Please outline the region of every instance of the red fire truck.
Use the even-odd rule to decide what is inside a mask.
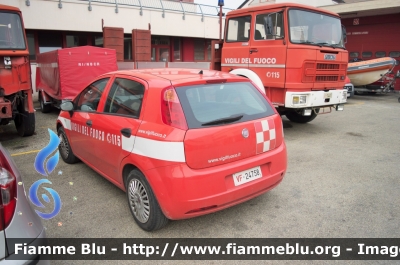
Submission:
[[[17,130],[20,136],[31,136],[35,130],[35,117],[33,105],[32,94],[31,75],[28,46],[25,33],[21,12],[18,8],[4,5],[0,5],[0,125],[6,125],[13,119]]]
[[[330,112],[332,108],[343,111],[343,105],[347,99],[347,91],[343,89],[345,82],[348,59],[348,53],[344,46],[345,40],[345,31],[337,14],[312,7],[293,3],[279,3],[277,4],[262,4],[232,11],[227,14],[223,41],[214,41],[212,68],[247,77],[266,93],[281,115],[286,115],[289,120],[300,123],[306,123],[311,121],[320,113]]]

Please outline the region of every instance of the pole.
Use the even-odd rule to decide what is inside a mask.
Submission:
[[[222,12],[222,8],[224,5],[224,0],[218,0],[218,4],[220,7],[219,16],[220,32],[219,39],[220,43],[222,39],[222,14],[223,16]]]
[[[219,41],[223,40],[222,39],[222,6],[220,5],[219,19],[220,29]]]

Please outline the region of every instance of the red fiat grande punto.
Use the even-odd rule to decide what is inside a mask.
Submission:
[[[283,178],[287,167],[287,156],[281,117],[263,93],[248,79],[220,71],[177,69],[147,69],[112,72],[102,75],[84,89],[74,100],[64,102],[61,106],[62,110],[57,121],[57,130],[60,140],[59,150],[62,158],[66,163],[74,163],[81,160],[111,182],[126,192],[129,206],[136,223],[144,230],[150,231],[162,228],[170,220],[185,219],[218,211],[253,198],[277,186]]]

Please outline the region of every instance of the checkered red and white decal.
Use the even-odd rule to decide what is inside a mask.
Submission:
[[[256,152],[257,154],[261,153],[266,152],[275,148],[276,144],[276,133],[274,121],[273,119],[269,120],[265,120],[259,121],[254,123],[255,127],[256,137]]]

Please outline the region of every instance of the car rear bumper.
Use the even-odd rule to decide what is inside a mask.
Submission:
[[[15,252],[4,259],[0,261],[0,265],[35,265],[33,264],[42,265],[49,265],[51,261],[47,260],[42,260],[40,255],[26,255],[20,254],[16,255]],[[43,229],[37,238],[28,244],[28,246],[40,246],[44,244],[46,239],[46,236],[45,229]],[[9,246],[12,244],[21,243],[26,243],[28,239],[19,239],[21,240],[14,238],[16,239],[6,239]]]
[[[151,185],[160,206],[167,218],[174,220],[194,217],[218,211],[251,199],[264,193],[278,185],[283,180],[287,165],[287,160],[286,147],[283,142],[279,147],[271,151],[256,156],[226,164],[203,169],[191,169],[187,165],[182,163],[165,167],[157,168],[144,172]],[[233,178],[233,174],[252,168],[261,166],[262,177],[241,185],[235,186]]]

